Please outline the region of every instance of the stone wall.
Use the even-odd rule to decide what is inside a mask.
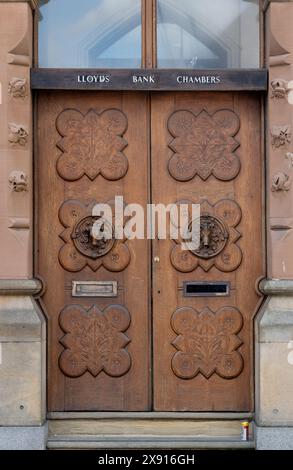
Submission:
[[[293,142],[292,138],[293,116],[293,2],[283,1],[265,2],[266,10],[266,59],[269,70],[269,80],[270,86],[267,104],[266,152],[267,156],[267,235],[268,245],[267,250],[268,280],[261,282],[261,289],[268,297],[256,321],[256,402],[257,448],[262,449],[293,449],[293,301],[293,189],[292,185],[293,173]]]
[[[0,2],[0,144],[0,190],[1,194],[0,203],[0,260],[0,278],[26,278],[32,276],[32,132],[32,103],[30,89],[30,68],[32,61],[32,36],[33,32],[32,13],[30,5],[26,2],[20,3]]]
[[[33,12],[34,1],[4,1],[0,0],[0,195],[0,360],[0,449],[19,448],[44,448],[44,430],[42,426],[45,420],[46,406],[45,402],[46,342],[45,320],[33,296],[41,289],[40,281],[31,280],[33,268],[32,245],[32,229],[33,225],[32,204],[33,197],[32,150],[33,143],[32,102],[30,88],[30,68],[32,64]],[[15,431],[15,425],[20,427]]]

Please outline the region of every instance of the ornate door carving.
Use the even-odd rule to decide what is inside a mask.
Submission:
[[[242,93],[155,93],[151,96],[141,93],[64,92],[40,94],[38,105],[39,136],[37,158],[38,204],[38,225],[36,273],[44,279],[46,288],[41,301],[48,318],[48,387],[49,411],[244,411],[253,411],[253,320],[262,299],[255,289],[256,281],[265,273],[262,258],[262,172],[260,142],[260,102],[256,95]],[[116,239],[113,229],[102,216],[96,216],[93,209],[97,203],[113,203],[115,196],[123,196],[125,203],[148,204],[200,203],[201,207],[199,247],[182,251],[182,240],[138,240]],[[96,237],[94,227],[97,222],[109,236]],[[151,251],[157,262],[151,262]]]
[[[262,172],[260,143],[260,104],[258,98],[248,94],[183,93],[154,94],[152,101],[152,175],[153,203],[169,203],[192,202],[201,204],[200,243],[198,249],[182,250],[182,240],[154,240],[153,253],[161,262],[153,264],[154,374],[154,410],[179,411],[253,411],[253,319],[261,300],[255,288],[258,278],[264,274],[262,255],[263,238],[262,229]],[[225,295],[214,295],[218,286],[226,285]],[[193,286],[197,286],[196,295],[191,294]],[[191,295],[186,289],[190,283]]]
[[[123,196],[125,201],[135,202],[144,206],[147,202],[148,186],[147,98],[146,94],[100,93],[72,93],[66,92],[61,94],[45,93],[40,96],[38,107],[39,135],[38,144],[38,250],[40,254],[36,269],[45,281],[46,289],[42,301],[48,317],[48,364],[49,368],[48,399],[49,411],[99,410],[142,411],[150,408],[149,382],[150,356],[148,268],[148,240],[116,240],[114,234],[100,238],[95,237],[94,224],[98,221],[103,232],[112,230],[103,218],[95,216],[93,209],[97,203],[109,203],[112,207],[115,196]]]

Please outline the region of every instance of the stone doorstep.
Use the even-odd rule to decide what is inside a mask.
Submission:
[[[99,450],[118,449],[122,450],[131,449],[172,449],[207,450],[211,449],[224,450],[235,449],[242,450],[255,449],[256,445],[255,441],[244,441],[224,439],[218,440],[190,438],[182,439],[175,437],[172,439],[164,440],[155,436],[148,439],[132,439],[128,438],[124,440],[113,439],[106,439],[102,440],[98,438],[80,438],[80,436],[75,436],[75,439],[57,438],[48,437],[47,446],[47,450]]]
[[[47,444],[47,449],[174,449],[178,448],[193,449],[255,449],[255,442],[253,437],[248,441],[241,441],[241,421],[235,420],[199,420],[143,419],[128,419],[124,419],[52,420],[48,421],[49,430]],[[253,423],[250,427],[253,434]]]

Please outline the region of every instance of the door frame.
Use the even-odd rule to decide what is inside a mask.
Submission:
[[[263,257],[263,262],[265,266],[265,275],[266,273],[266,258],[265,256],[267,243],[266,240],[266,221],[267,213],[265,193],[266,186],[265,177],[266,172],[265,149],[265,123],[264,119],[265,113],[265,94],[259,91],[258,92],[261,96],[261,121],[262,125],[261,146],[262,170],[264,184],[262,189],[263,205],[263,213],[262,218],[264,247],[262,247]],[[241,417],[238,419],[252,418],[254,413],[217,412],[212,413],[208,412],[190,412],[186,413],[176,412],[161,412],[148,411],[139,413],[140,418],[143,415],[153,418],[160,417],[163,413],[167,417],[172,417],[180,419],[188,415],[193,419],[213,417],[228,419],[234,418],[236,414]],[[124,416],[128,416],[136,418],[137,413],[129,411],[121,412],[93,412],[48,412],[48,418],[53,419],[58,419],[66,417],[77,417],[81,416],[95,418],[106,416],[111,416],[114,418]],[[37,187],[38,183],[37,178],[37,137],[34,141],[34,248],[34,272],[36,272],[36,265],[38,253],[37,238],[38,228],[38,206]],[[35,137],[37,133],[38,120],[36,102],[38,98],[38,91],[36,90],[34,97],[34,119]],[[45,306],[40,298],[41,293],[38,297],[38,301],[41,309],[46,319],[48,319]],[[254,319],[260,310],[265,298],[262,299],[254,313]],[[150,267],[149,272],[151,290],[152,288],[152,270]],[[256,375],[255,362],[253,359],[253,370]],[[45,281],[38,276],[34,276],[40,279],[45,287]],[[253,394],[256,398],[255,382],[254,380],[254,389]],[[151,166],[150,155],[148,156],[148,165]],[[152,260],[152,245],[150,245],[150,255]],[[252,352],[253,356],[255,352],[255,347],[253,344]],[[148,191],[151,192],[150,180],[148,186]],[[149,302],[149,308],[151,311],[151,302]],[[153,372],[151,372],[151,379],[152,381]],[[149,173],[149,178],[151,177],[151,173]],[[47,349],[48,347],[48,339],[47,341]],[[150,153],[150,148],[147,152]]]

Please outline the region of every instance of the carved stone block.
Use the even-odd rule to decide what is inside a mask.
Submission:
[[[19,192],[27,191],[28,189],[28,178],[24,171],[12,171],[9,177],[9,184],[12,191]]]
[[[8,94],[13,97],[16,98],[23,98],[27,96],[27,83],[26,79],[22,78],[15,78],[15,77],[10,80],[8,88]]]
[[[287,191],[290,189],[291,183],[290,177],[286,174],[281,172],[277,172],[273,177],[272,181],[272,185],[271,189],[273,192],[278,191]]]
[[[291,126],[289,125],[287,126],[276,126],[272,127],[271,132],[271,142],[273,147],[278,148],[284,145],[291,143]]]
[[[13,123],[9,123],[8,127],[9,129],[9,134],[8,139],[11,144],[17,144],[23,146],[27,145],[28,137],[28,132],[24,126],[17,124]]]
[[[282,79],[276,79],[271,82],[272,98],[283,99],[285,99],[288,91],[288,83],[286,80]]]

